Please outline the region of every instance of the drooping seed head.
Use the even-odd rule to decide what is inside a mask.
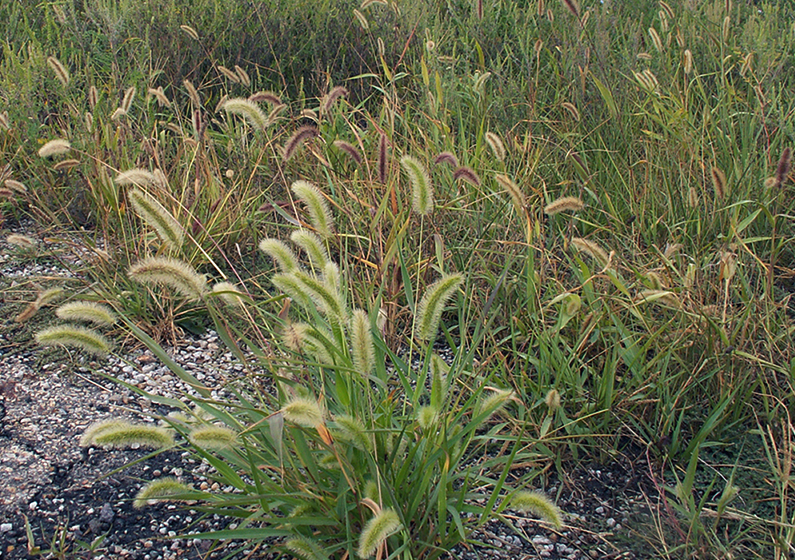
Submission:
[[[663,44],[661,39],[657,31],[654,27],[650,27],[648,30],[649,35],[654,46],[658,53],[663,53]]]
[[[427,288],[418,306],[415,327],[415,335],[417,339],[428,342],[433,340],[436,336],[444,307],[463,281],[463,274],[452,274],[443,277],[432,284]]]
[[[348,442],[358,449],[365,451],[372,451],[372,442],[363,423],[358,419],[352,416],[346,415],[337,415],[334,420],[335,434],[338,439]]]
[[[188,440],[195,446],[207,450],[218,450],[229,449],[237,445],[237,433],[225,427],[214,425],[205,425],[191,431],[188,435]]]
[[[479,177],[470,167],[464,166],[456,168],[453,174],[454,180],[463,180],[469,183],[474,186],[478,187],[482,184]]]
[[[177,478],[173,477],[164,477],[152,481],[146,484],[136,495],[133,505],[134,509],[140,509],[148,505],[152,505],[161,501],[169,501],[173,500],[175,496],[191,492],[192,488],[186,484],[179,482]]]
[[[205,276],[197,273],[189,264],[176,259],[165,257],[148,257],[132,265],[128,271],[128,275],[136,281],[146,284],[167,285],[189,300],[198,300],[202,298],[206,290],[206,280]]]
[[[351,144],[345,141],[341,140],[336,140],[333,145],[348,155],[357,165],[361,165],[363,158],[361,154],[357,148]]]
[[[330,90],[326,96],[325,96],[321,105],[321,113],[325,114],[329,112],[339,98],[343,97],[348,95],[348,91],[345,87],[341,86],[336,86]]]
[[[438,154],[433,160],[435,165],[439,165],[445,163],[449,165],[454,168],[459,167],[459,163],[457,158],[453,153],[445,151]]]
[[[330,209],[326,199],[318,188],[312,184],[306,181],[299,180],[292,184],[291,189],[296,196],[305,203],[310,217],[310,222],[314,229],[322,238],[327,239],[331,237],[333,232],[333,223]]]
[[[172,104],[165,94],[161,85],[157,88],[148,88],[147,92],[148,96],[153,97],[157,100],[159,107],[168,107]]]
[[[38,155],[43,158],[66,154],[71,148],[70,142],[64,139],[53,139],[44,144],[38,151]]]
[[[609,254],[595,242],[581,238],[572,238],[571,243],[577,250],[586,254],[596,261],[599,265],[604,267],[608,266],[610,259]]]
[[[786,147],[783,151],[777,166],[776,175],[776,183],[778,187],[783,186],[786,182],[791,168],[792,150],[790,147]]]
[[[683,68],[686,75],[690,75],[693,69],[693,57],[692,52],[688,49],[686,49],[683,54]]]
[[[47,59],[47,63],[49,67],[53,70],[58,80],[64,87],[68,86],[70,80],[70,76],[68,71],[65,67],[57,58],[53,56],[49,56]]]
[[[250,78],[248,74],[243,68],[236,64],[234,68],[239,79],[240,83],[246,87],[250,87],[251,83]]]
[[[718,201],[725,199],[728,194],[728,186],[725,174],[718,167],[711,167],[711,176],[715,197]]]
[[[494,155],[499,161],[504,162],[506,158],[507,154],[504,144],[500,136],[495,133],[489,131],[485,133],[484,138],[492,151]]]
[[[399,161],[409,179],[412,190],[412,196],[413,210],[422,216],[427,216],[434,210],[434,194],[430,179],[424,166],[415,158],[411,156],[405,156]]]
[[[323,423],[323,419],[324,413],[322,408],[316,400],[309,398],[296,397],[281,409],[285,419],[290,422],[305,427],[314,427]]]
[[[129,113],[130,110],[137,91],[135,86],[131,86],[126,90],[121,104],[119,108],[126,114]]]
[[[303,143],[309,139],[319,136],[319,132],[316,127],[309,125],[305,125],[296,130],[284,145],[283,151],[284,161],[289,161]]]
[[[329,557],[325,550],[314,540],[301,536],[291,538],[284,543],[284,547],[292,553],[297,558],[304,560],[329,560]],[[292,517],[297,515],[291,512]]]
[[[291,235],[291,240],[299,246],[306,252],[314,266],[322,269],[328,261],[329,263],[329,257],[325,246],[320,238],[310,231],[304,229],[300,229],[294,231]]]
[[[392,508],[385,508],[367,522],[361,533],[357,552],[360,558],[365,559],[370,557],[383,546],[389,536],[401,530],[403,526],[397,513]]]
[[[216,293],[226,305],[236,308],[244,308],[245,304],[241,293],[234,284],[227,282],[219,282],[214,285],[212,290],[215,295]]]
[[[378,167],[378,176],[380,184],[385,184],[387,179],[388,161],[388,153],[387,144],[388,142],[386,134],[382,132],[379,138]]]
[[[578,212],[584,209],[584,204],[580,198],[568,196],[570,197],[563,197],[559,198],[547,205],[544,209],[544,213],[550,216],[552,216],[562,212]]]
[[[240,83],[240,79],[238,75],[234,72],[223,66],[219,65],[216,69],[229,80],[234,83]]]
[[[154,229],[164,244],[174,249],[178,249],[182,247],[184,240],[184,231],[180,223],[152,195],[135,187],[129,192],[128,197],[137,214],[150,226]],[[152,174],[152,181],[156,180]]]
[[[520,491],[513,495],[510,502],[510,507],[518,511],[525,512],[531,512],[560,530],[563,526],[562,515],[558,507],[544,494],[539,492]]]
[[[257,130],[263,131],[267,129],[270,123],[268,117],[259,107],[256,103],[250,100],[241,98],[233,98],[225,101],[222,106],[225,111],[242,117]]]
[[[288,273],[295,271],[299,268],[299,264],[297,258],[288,245],[279,240],[271,238],[265,238],[259,244],[259,249],[273,258],[283,272]]]
[[[105,305],[94,302],[86,301],[76,301],[62,305],[56,309],[56,315],[61,319],[69,321],[81,321],[90,322],[100,326],[108,326],[114,324],[116,320],[116,316],[111,308]]]
[[[64,324],[43,329],[36,334],[35,338],[38,343],[44,346],[62,346],[78,348],[88,353],[102,358],[110,352],[111,346],[105,337],[93,330],[88,328],[69,324]]]
[[[183,85],[191,101],[194,110],[202,107],[202,102],[199,94],[192,82],[187,79],[183,81]]]
[[[374,342],[369,318],[367,313],[361,309],[355,309],[352,314],[350,327],[351,331],[351,350],[354,367],[359,374],[366,377],[372,372],[375,364],[375,357]]]
[[[562,102],[561,107],[569,113],[575,121],[580,122],[580,114],[577,108],[573,103],[569,102]]]

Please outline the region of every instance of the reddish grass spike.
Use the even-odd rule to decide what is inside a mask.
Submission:
[[[725,175],[722,171],[716,167],[711,168],[711,176],[715,193],[716,199],[721,200],[725,198],[727,194],[727,183]]]
[[[307,125],[299,128],[288,140],[284,148],[284,160],[289,161],[295,153],[296,151],[307,139],[317,137],[319,133],[316,127]]]
[[[341,86],[337,86],[332,88],[326,96],[323,102],[322,108],[322,112],[325,113],[329,112],[330,110],[339,98],[348,95],[348,91],[345,87]]]
[[[346,153],[349,157],[355,161],[357,165],[361,165],[363,159],[361,153],[351,144],[347,142],[340,140],[334,142],[335,146]]]
[[[436,166],[442,163],[446,163],[452,167],[457,168],[459,164],[458,160],[454,154],[450,152],[441,152],[435,157],[433,161]]]
[[[270,91],[262,91],[251,95],[247,100],[254,102],[260,102],[264,101],[274,106],[278,106],[282,105],[281,98],[276,94]]]
[[[386,134],[382,133],[380,137],[379,146],[378,169],[379,182],[383,184],[387,183],[386,182],[387,168],[387,139]]]
[[[466,181],[475,186],[479,187],[481,184],[480,178],[478,176],[471,168],[465,166],[461,166],[456,169],[453,174],[454,180],[462,179]]]
[[[562,0],[562,2],[567,9],[572,15],[579,20],[580,17],[579,12],[579,8],[575,1],[576,0]]]
[[[777,166],[776,175],[776,182],[778,186],[782,186],[786,182],[791,166],[791,161],[792,151],[790,147],[786,147],[783,151]]]

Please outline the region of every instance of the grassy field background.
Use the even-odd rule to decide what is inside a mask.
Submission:
[[[131,332],[153,346],[186,329],[219,328],[232,347],[260,348],[267,367],[295,371],[287,386],[306,375],[308,395],[327,399],[328,413],[359,418],[377,447],[379,429],[426,438],[431,417],[444,426],[467,425],[465,437],[444,432],[441,442],[490,447],[483,433],[504,444],[488,480],[496,498],[506,494],[499,470],[518,460],[563,471],[582,460],[606,461],[630,448],[653,455],[661,482],[669,487],[657,518],[670,540],[649,536],[661,557],[792,558],[795,527],[792,473],[795,396],[792,295],[795,288],[794,200],[790,153],[795,139],[795,5],[791,2],[491,2],[243,2],[228,0],[93,0],[40,3],[22,0],[0,6],[4,41],[0,66],[0,218],[9,224],[28,216],[43,226],[79,231],[96,254],[73,298],[105,302],[123,318],[110,333]],[[343,308],[361,308],[373,332],[376,363],[369,401],[354,403],[347,375],[364,367],[353,332],[314,298],[289,291],[259,244],[269,238],[286,240],[296,228],[317,233],[326,256],[305,260],[309,276],[332,284]],[[219,293],[243,298],[235,311],[219,311],[219,298],[170,296],[128,275],[129,266],[150,255],[172,256],[209,277],[232,283]],[[381,501],[398,510],[402,527],[428,531],[449,524],[446,492],[463,483],[441,468],[437,478],[415,482],[433,489],[431,503],[402,506],[398,493]],[[417,336],[423,297],[456,272],[461,282],[439,302],[440,336]],[[454,348],[449,401],[421,385],[434,378],[434,340]],[[254,389],[245,388],[245,420],[218,403],[199,402],[219,422],[238,431],[256,422]],[[353,552],[350,523],[316,534],[298,523],[297,536],[316,539],[335,554]],[[279,333],[296,319],[315,330],[314,355],[309,365]],[[392,550],[422,557],[463,537],[463,528],[412,546],[392,535]],[[334,225],[324,232],[310,199],[292,189],[297,180],[316,184]],[[159,208],[172,216],[185,241],[169,245],[151,217]],[[312,441],[296,446],[297,474],[327,442],[319,429]],[[359,446],[345,463],[354,474],[385,469]],[[39,152],[52,139],[67,139],[71,148],[43,158]],[[267,406],[282,411],[301,392],[292,387]],[[243,472],[251,466],[230,451],[217,459]],[[253,99],[262,113],[233,109],[230,99]],[[434,209],[418,213],[417,198],[433,188]],[[144,191],[150,214],[130,204],[133,189]],[[46,257],[18,239],[20,258]],[[382,363],[397,364],[401,379],[394,387]],[[404,407],[386,406],[394,389],[406,394]],[[405,156],[413,157],[428,173],[412,174]],[[418,373],[400,350],[423,357]],[[155,174],[148,178],[120,176],[133,168]],[[484,406],[493,385],[504,398]],[[335,478],[323,491],[340,500]],[[409,473],[394,473],[397,488]],[[281,293],[293,295],[292,311]]]

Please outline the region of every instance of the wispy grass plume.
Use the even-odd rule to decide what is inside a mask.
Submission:
[[[726,198],[728,194],[728,186],[725,174],[718,167],[711,167],[711,177],[716,200],[722,200]]]
[[[310,223],[321,237],[325,239],[331,237],[333,230],[333,223],[330,209],[325,198],[317,187],[306,181],[299,180],[292,184],[291,189],[296,196],[306,204],[310,217]]]
[[[64,346],[77,348],[95,356],[103,357],[109,353],[111,348],[110,344],[105,337],[93,330],[85,327],[67,324],[46,328],[36,333],[35,340],[40,344],[44,346]]]
[[[62,305],[56,309],[56,315],[61,319],[71,321],[81,321],[90,322],[100,326],[108,326],[115,323],[116,317],[112,310],[107,306],[95,302],[85,301],[76,301]]]
[[[166,428],[152,424],[145,424],[135,423],[122,419],[110,419],[95,423],[88,427],[81,438],[80,445],[84,447],[91,446],[99,446],[109,448],[126,448],[135,444],[157,449],[172,447],[174,443],[173,433]]]
[[[221,426],[211,425],[207,425],[196,428],[188,434],[188,440],[194,445],[206,450],[219,450],[233,448],[237,442],[237,434],[232,430]]]
[[[154,229],[164,244],[173,249],[178,249],[182,247],[184,239],[184,230],[177,220],[150,194],[135,187],[128,195],[131,204],[137,213],[148,225]]]
[[[265,238],[259,244],[259,249],[273,258],[283,272],[288,273],[295,271],[299,268],[299,263],[295,255],[287,244],[279,240],[271,238]]]
[[[390,508],[381,511],[367,522],[360,536],[358,549],[357,552],[360,558],[366,559],[375,554],[377,550],[383,546],[387,538],[393,534],[401,530],[403,526],[396,512]]]
[[[296,397],[281,409],[285,420],[303,427],[314,427],[323,423],[323,410],[317,401],[309,398]]]
[[[68,86],[70,79],[70,75],[68,71],[65,67],[57,58],[53,56],[49,56],[47,59],[47,63],[49,67],[53,70],[58,80],[64,87]]]
[[[491,150],[494,155],[499,161],[504,162],[506,158],[507,154],[504,144],[501,139],[496,133],[490,132],[486,132],[484,137]]]
[[[319,132],[317,128],[311,125],[307,125],[301,127],[295,131],[285,144],[283,150],[283,157],[284,161],[289,161],[293,156],[301,145],[307,140],[319,136]]]
[[[411,156],[405,156],[399,161],[408,177],[412,188],[412,203],[414,211],[418,214],[425,216],[429,215],[434,209],[434,194],[430,179],[426,170],[420,161]]]
[[[341,140],[337,140],[332,144],[336,147],[348,155],[357,165],[362,165],[363,157],[357,148],[351,144],[345,141]]]
[[[184,262],[176,259],[165,257],[148,257],[132,265],[128,271],[128,275],[133,279],[144,284],[156,284],[169,286],[189,300],[198,300],[202,298],[206,290],[206,280],[205,276],[197,273],[191,266]]]
[[[581,238],[572,238],[571,243],[577,250],[588,255],[596,261],[600,265],[604,267],[608,266],[610,260],[608,253],[595,242]]]
[[[344,96],[348,95],[348,91],[345,87],[341,86],[334,86],[328,93],[324,98],[321,107],[321,113],[325,114],[329,112],[338,99]]]
[[[482,184],[479,177],[470,167],[464,166],[456,168],[453,174],[454,180],[463,180],[469,183],[474,186],[478,187]]]
[[[38,151],[38,155],[43,158],[66,154],[71,148],[70,142],[64,139],[53,139],[44,144]]]
[[[159,501],[167,501],[172,500],[174,496],[187,493],[192,490],[190,486],[179,481],[174,477],[164,477],[147,483],[137,494],[133,503],[134,508],[139,509],[155,503]]]
[[[320,238],[311,232],[303,229],[299,229],[294,231],[291,235],[291,240],[299,246],[306,252],[315,267],[323,268],[329,260],[328,254],[324,245]]]
[[[557,199],[549,204],[544,209],[544,213],[551,216],[559,213],[568,211],[571,212],[576,212],[581,211],[584,207],[582,200],[577,197],[563,197]]]
[[[241,116],[256,129],[262,131],[266,130],[269,125],[269,120],[267,115],[252,101],[248,99],[238,98],[229,99],[223,103],[222,108],[227,112]]]
[[[558,508],[547,496],[540,492],[520,491],[511,498],[510,507],[519,511],[532,513],[536,515],[552,525],[557,529],[561,529],[563,525],[562,515]]]
[[[415,329],[416,338],[423,341],[430,341],[436,337],[439,324],[444,307],[463,281],[463,274],[450,274],[428,286],[418,306]]]
[[[368,315],[363,309],[354,309],[351,320],[351,342],[354,367],[359,374],[366,376],[370,374],[374,368],[375,360],[374,342]]]

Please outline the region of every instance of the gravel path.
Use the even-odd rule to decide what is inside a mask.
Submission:
[[[194,510],[168,503],[135,511],[130,500],[145,482],[169,473],[198,488],[214,487],[208,465],[198,462],[186,451],[171,451],[117,472],[113,471],[147,454],[142,450],[111,451],[79,448],[78,439],[88,424],[116,415],[146,421],[169,411],[105,378],[107,374],[162,396],[177,397],[187,388],[148,352],[140,351],[128,355],[125,361],[113,356],[96,363],[77,355],[65,360],[63,353],[44,352],[24,340],[24,329],[12,319],[24,306],[22,284],[32,277],[51,278],[70,274],[58,265],[32,260],[20,263],[4,240],[10,232],[0,234],[0,275],[7,283],[0,295],[2,326],[0,330],[0,559],[30,558],[25,522],[29,523],[37,548],[66,550],[65,558],[127,558],[134,559],[223,558],[242,545],[224,542],[219,547],[207,540],[179,539],[178,535],[228,528],[232,520],[215,517],[204,518]],[[515,530],[495,522],[475,537],[484,544],[451,550],[450,558],[550,559],[623,558],[651,557],[628,551],[628,521],[644,509],[644,476],[634,471],[629,461],[617,461],[608,467],[580,466],[547,490],[558,495],[558,504],[567,515],[567,526],[560,532],[549,531],[530,518],[512,518]],[[209,387],[221,387],[244,368],[223,347],[213,332],[197,337],[187,337],[169,353]],[[269,558],[266,544],[241,550],[233,558]],[[75,542],[96,543],[94,557],[76,547]],[[35,236],[27,226],[25,235]],[[51,362],[53,354],[62,358]]]

